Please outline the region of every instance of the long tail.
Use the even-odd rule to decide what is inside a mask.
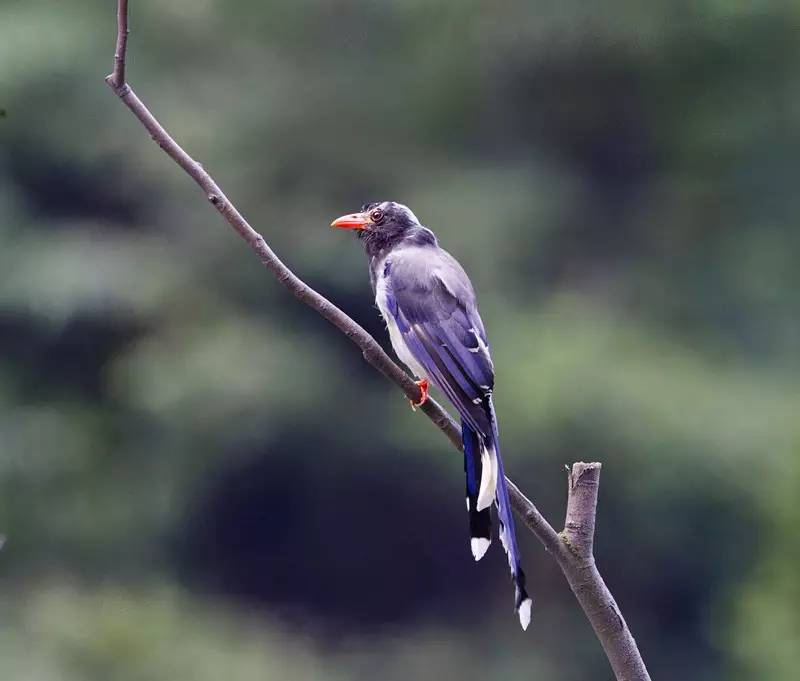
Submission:
[[[507,555],[513,581],[515,585],[515,610],[518,615],[523,630],[527,629],[530,622],[532,601],[525,588],[525,575],[520,565],[521,557],[517,542],[512,509],[510,503],[503,465],[499,449],[499,440],[497,422],[491,397],[487,398],[492,424],[492,438],[486,442],[486,448],[489,454],[496,462],[497,475],[496,494],[495,498],[500,526],[499,536]]]
[[[491,542],[491,515],[488,507],[479,510],[479,485],[483,478],[483,469],[481,455],[482,448],[477,434],[462,420],[462,438],[464,453],[464,465],[466,477],[466,497],[469,520],[471,551],[476,561],[480,560],[486,552]]]

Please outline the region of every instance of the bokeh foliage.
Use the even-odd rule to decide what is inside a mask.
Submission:
[[[795,188],[800,154],[800,5],[790,0],[673,2],[442,2],[132,0],[130,79],[159,118],[213,174],[289,265],[385,341],[358,246],[325,225],[369,199],[393,198],[409,204],[471,272],[494,348],[504,449],[512,475],[555,523],[563,512],[564,464],[581,458],[604,461],[597,557],[656,677],[688,679],[792,678],[800,641],[797,484],[800,447],[799,194]],[[476,567],[468,554],[460,462],[442,438],[330,327],[283,292],[102,83],[113,53],[114,3],[2,0],[0,18],[0,531],[8,538],[0,557],[5,616],[0,623],[0,676],[24,681],[311,678],[610,678],[597,644],[554,566],[530,537],[522,539],[535,602],[534,625],[525,636],[515,628],[503,556],[496,549]]]

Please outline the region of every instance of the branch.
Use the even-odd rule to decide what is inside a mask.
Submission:
[[[512,506],[524,524],[555,558],[592,625],[619,681],[651,681],[634,640],[618,608],[595,566],[592,554],[592,543],[600,465],[577,463],[571,472],[566,529],[559,535],[528,498],[507,478]],[[421,398],[420,388],[384,351],[367,331],[340,309],[297,277],[275,254],[262,236],[247,221],[225,195],[213,178],[167,132],[128,85],[125,74],[128,33],[128,0],[118,0],[116,49],[113,72],[105,81],[148,131],[155,142],[200,186],[208,200],[255,253],[259,259],[294,296],[324,317],[359,347],[365,360],[398,386],[409,399],[418,402]],[[459,451],[462,447],[460,429],[452,417],[431,397],[420,408]]]
[[[602,645],[618,681],[649,681],[650,677],[632,634],[620,610],[597,568],[593,553],[593,543],[601,464],[577,462],[573,465],[568,475],[568,500],[565,527],[561,534],[560,552],[555,558]]]
[[[128,0],[119,0],[117,10],[117,16],[118,28],[115,55],[114,72],[108,77],[112,80],[107,80],[112,87],[121,88],[126,82],[126,76],[125,72],[126,66],[127,44],[129,34],[128,19]]]

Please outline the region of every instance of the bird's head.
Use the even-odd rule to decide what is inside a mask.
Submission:
[[[333,221],[330,227],[356,230],[359,238],[365,243],[368,253],[373,254],[391,247],[403,240],[423,231],[430,234],[428,230],[421,226],[420,222],[411,210],[403,204],[391,201],[383,201],[364,204],[360,212],[345,215]]]

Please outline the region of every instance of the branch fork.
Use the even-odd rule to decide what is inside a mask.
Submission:
[[[556,561],[594,629],[618,681],[651,681],[634,639],[617,605],[597,569],[593,554],[594,531],[601,464],[577,462],[569,469],[567,509],[564,529],[558,534],[535,506],[512,481],[507,479],[512,506],[525,527],[535,535]],[[126,66],[128,35],[128,0],[117,0],[117,35],[113,72],[106,77],[107,84],[143,125],[160,148],[199,185],[208,200],[255,253],[264,266],[299,300],[319,313],[361,349],[364,359],[400,388],[410,401],[419,402],[423,396],[420,388],[385,352],[367,331],[340,309],[296,276],[271,249],[262,235],[253,228],[226,196],[210,174],[173,139],[138,97],[126,80]],[[454,419],[430,396],[419,408],[442,432],[459,451],[462,447],[460,430]]]

